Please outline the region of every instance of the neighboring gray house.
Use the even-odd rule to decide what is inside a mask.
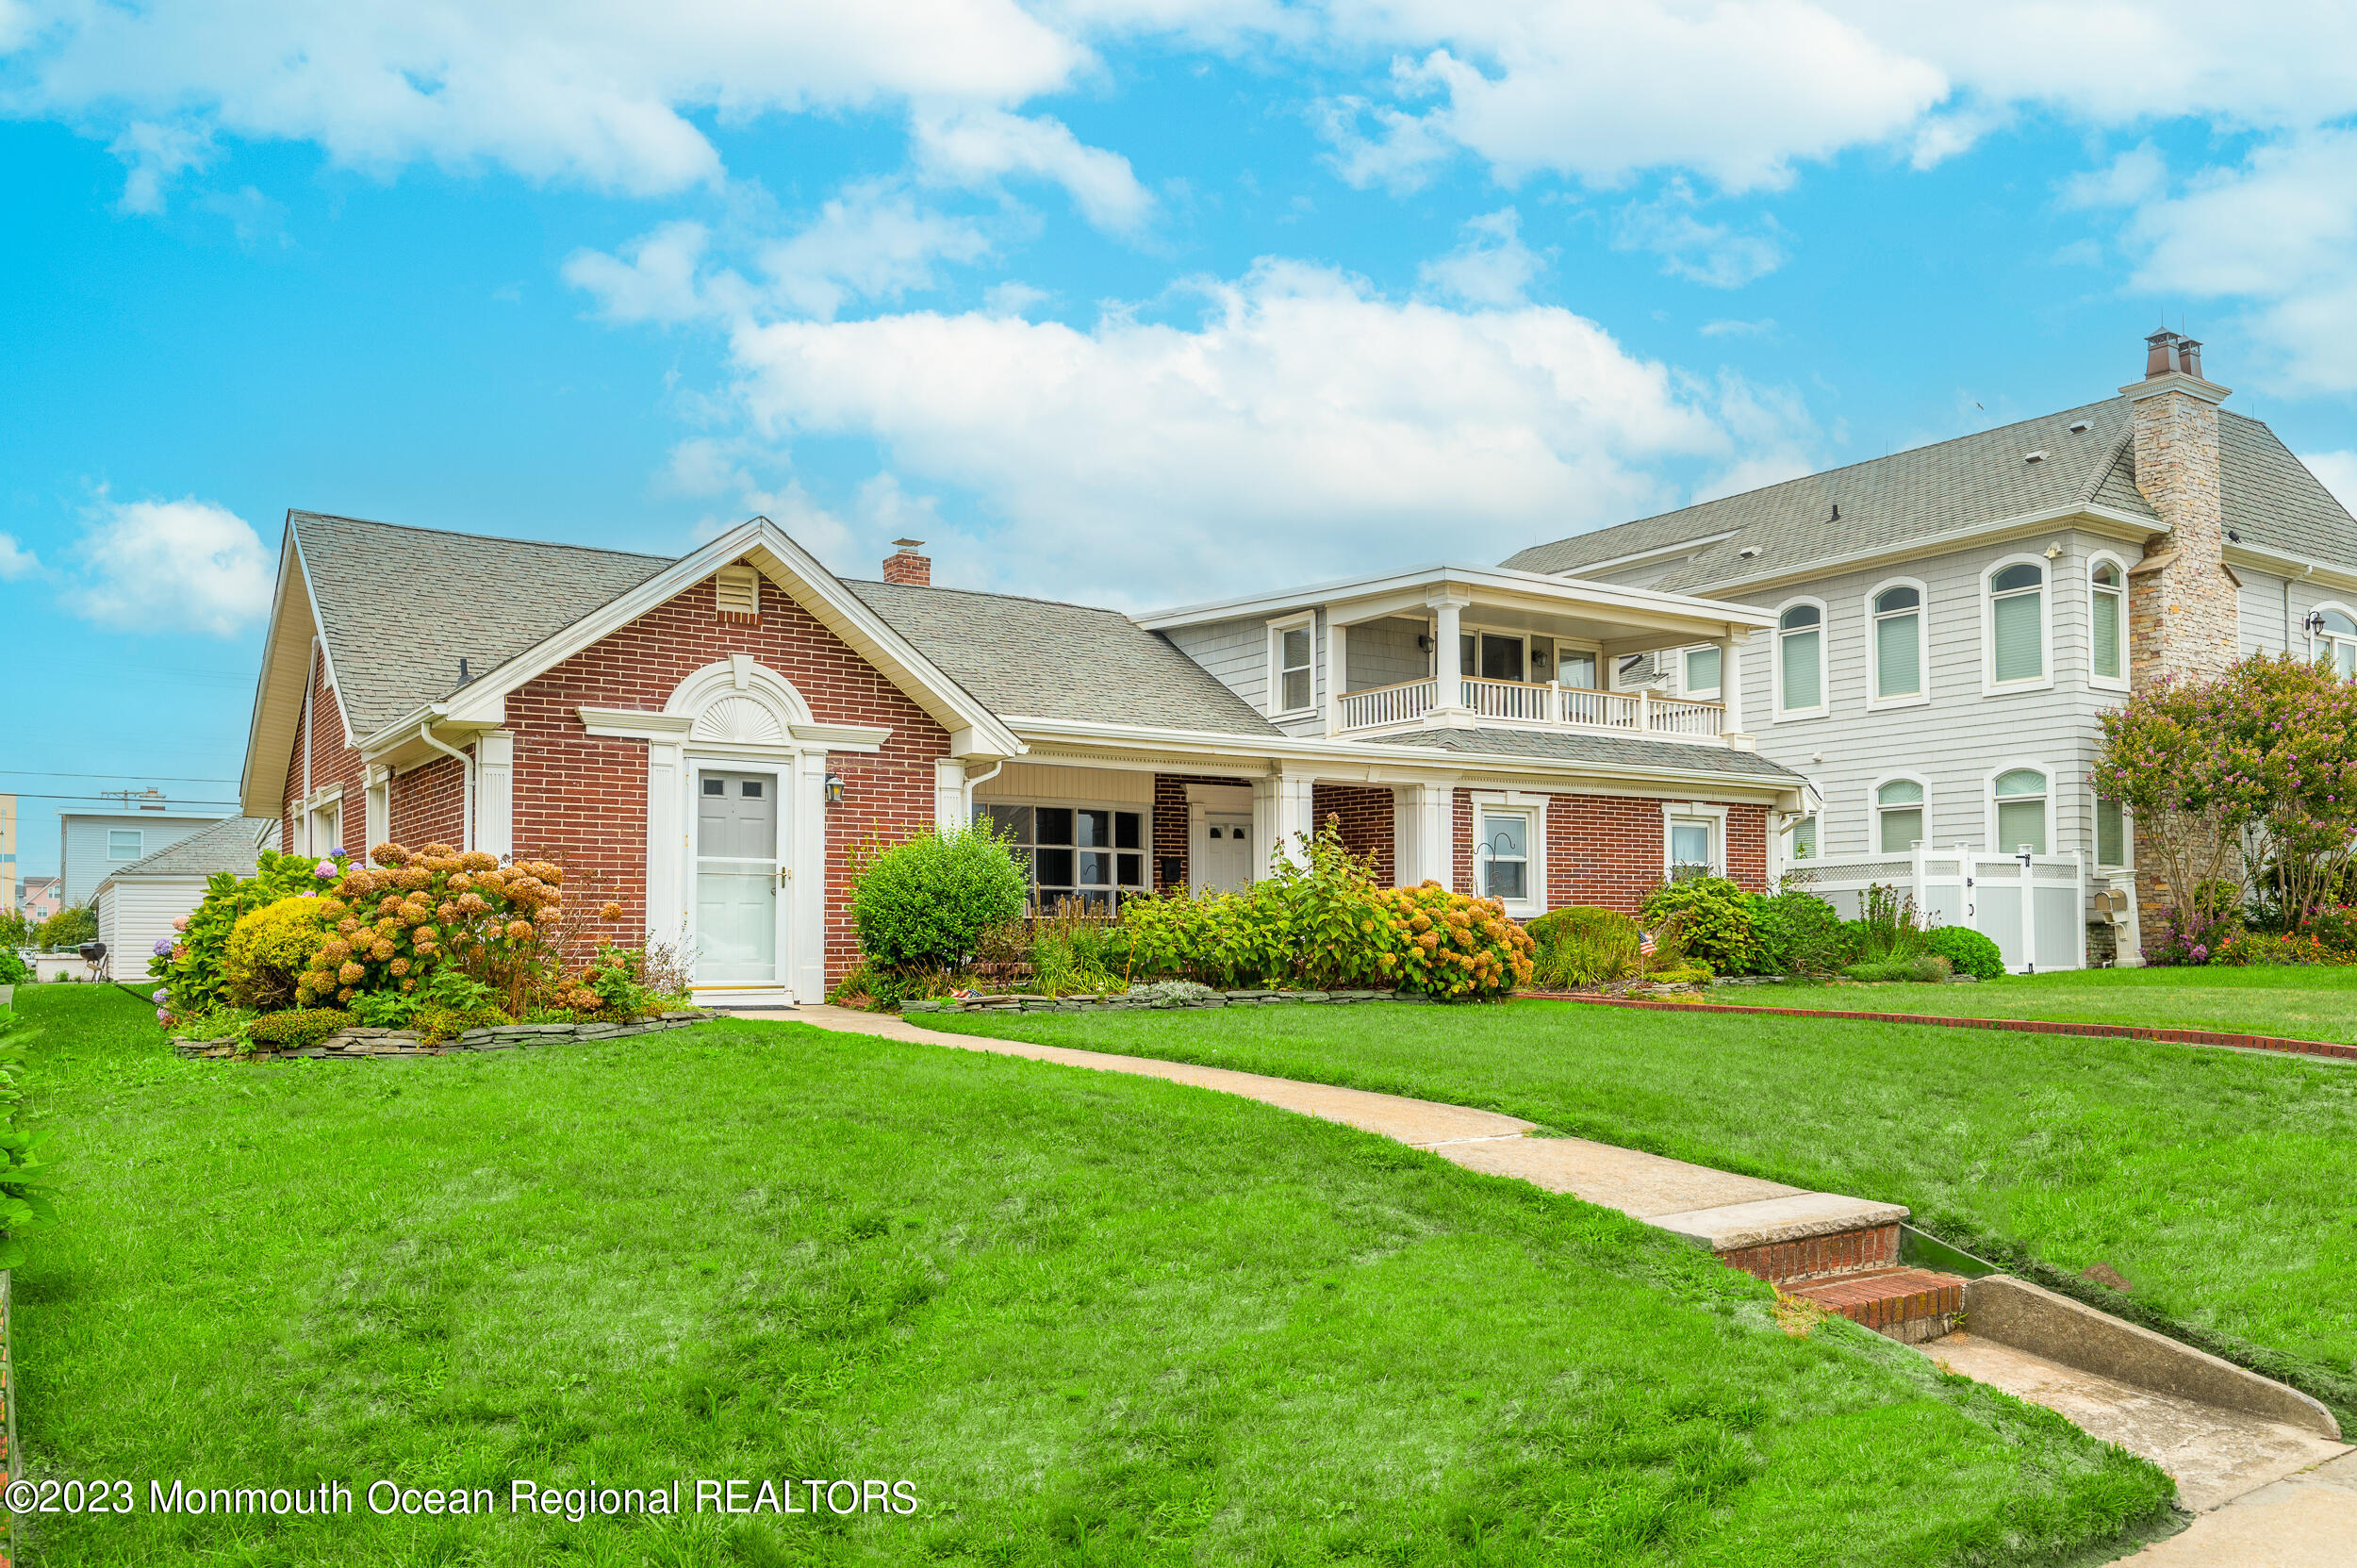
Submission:
[[[2262,422],[2218,409],[2229,389],[2201,378],[2199,343],[2164,331],[2148,339],[2147,375],[2113,399],[1525,550],[1505,563],[1516,569],[1729,600],[1773,615],[1773,628],[1737,652],[1706,646],[1614,667],[1614,684],[1716,699],[1734,682],[1761,753],[1803,772],[1815,785],[1816,808],[1781,822],[1772,865],[1781,871],[1810,862],[1828,883],[1926,880],[1920,900],[1988,903],[1995,883],[2053,878],[2034,953],[2014,926],[1993,931],[2013,959],[2063,966],[2081,923],[2063,921],[2062,868],[2076,855],[2099,962],[2123,922],[2122,955],[2135,961],[2133,826],[2089,787],[2102,714],[2156,673],[2211,674],[2245,652],[2297,650],[2357,674],[2357,521]],[[2028,849],[2036,865],[1992,865]],[[1916,846],[1946,856],[1925,871]],[[2167,894],[2147,880],[2142,901]]]
[[[106,876],[95,891],[99,940],[107,946],[111,973],[114,979],[135,982],[144,976],[157,941],[172,936],[173,920],[193,911],[204,896],[208,879],[220,871],[249,878],[257,867],[257,848],[278,830],[276,818],[223,817]]]
[[[219,811],[192,812],[160,804],[153,808],[108,813],[60,813],[60,878],[64,908],[89,903],[107,876],[202,831],[223,818]]]

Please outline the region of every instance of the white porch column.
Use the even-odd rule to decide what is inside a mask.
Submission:
[[[1432,712],[1445,716],[1465,716],[1471,713],[1464,696],[1460,649],[1460,610],[1471,603],[1470,596],[1459,592],[1435,591],[1426,599],[1435,615],[1435,665],[1437,683]],[[1466,722],[1462,717],[1453,717],[1450,721]]]
[[[390,840],[388,793],[391,769],[379,764],[368,766],[364,777],[363,844],[346,847],[354,850],[355,858],[364,857],[374,845]]]
[[[646,913],[649,940],[684,944],[689,931],[687,859],[690,851],[687,827],[683,818],[684,752],[679,741],[655,738],[648,742],[648,777],[646,862]]]
[[[825,791],[830,761],[823,751],[802,751],[795,760],[790,859],[783,868],[787,892],[785,901],[790,922],[788,971],[782,979],[799,1004],[822,1004],[826,996],[826,900],[829,868],[829,821]]]
[[[1312,804],[1313,780],[1307,775],[1279,773],[1253,779],[1253,848],[1264,858],[1253,869],[1253,881],[1263,879],[1277,855],[1295,866],[1304,863],[1297,834],[1313,834]]]
[[[1730,636],[1716,643],[1722,657],[1721,677],[1722,701],[1724,708],[1722,735],[1730,745],[1741,750],[1755,750],[1756,740],[1746,729],[1743,717],[1741,654],[1746,638]]]
[[[935,761],[934,804],[936,828],[945,833],[969,825],[971,817],[964,763],[958,759],[946,758]]]
[[[514,735],[506,731],[494,731],[479,735],[476,746],[476,783],[478,798],[474,834],[474,849],[503,857],[514,853],[513,811],[513,775]]]
[[[1412,887],[1429,879],[1448,886],[1453,869],[1452,788],[1442,784],[1420,784],[1394,785],[1394,884]]]
[[[1346,662],[1347,626],[1332,620],[1329,614],[1327,630],[1327,653],[1325,678],[1325,696],[1326,734],[1329,736],[1340,734],[1342,726],[1341,712],[1342,698],[1346,685]]]

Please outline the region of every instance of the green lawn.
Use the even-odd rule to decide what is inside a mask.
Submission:
[[[2291,966],[2217,967],[2102,969],[2015,976],[1970,985],[1887,984],[1854,985],[1779,984],[1719,988],[1708,999],[1749,1004],[2201,1029],[2357,1043],[2357,967]]]
[[[1788,1338],[1763,1286],[1622,1217],[1331,1125],[1181,1086],[775,1024],[742,1024],[518,1054],[259,1067],[179,1062],[120,992],[25,990],[32,1118],[50,1129],[64,1221],[17,1274],[14,1351],[26,1475],[252,1487],[393,1477],[416,1486],[657,1486],[700,1478],[905,1477],[922,1505],[915,1514],[571,1524],[534,1518],[302,1521],[37,1516],[41,1564],[615,1563],[1974,1563],[2054,1561],[2155,1519],[2167,1483],[2151,1467],[1839,1321]]]
[[[1526,1001],[1491,1007],[1279,1007],[1088,1015],[940,1017],[938,1027],[1216,1065],[1497,1109],[1559,1131],[1792,1183],[1910,1205],[1919,1224],[2018,1267],[2038,1261],[2069,1279],[2098,1262],[2120,1271],[2134,1287],[2120,1310],[2148,1313],[2304,1387],[2357,1422],[2357,1069],[2336,1062],[2141,1042],[1798,1018],[1607,1009],[1574,1002]]]

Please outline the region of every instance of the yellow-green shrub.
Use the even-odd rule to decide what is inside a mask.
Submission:
[[[232,1003],[265,1011],[288,1006],[296,999],[297,982],[328,935],[330,906],[318,898],[298,896],[270,903],[238,917],[222,955],[223,986]]]

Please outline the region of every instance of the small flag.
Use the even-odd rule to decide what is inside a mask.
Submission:
[[[1640,931],[1640,956],[1648,957],[1653,956],[1656,948],[1656,940],[1654,933]]]

